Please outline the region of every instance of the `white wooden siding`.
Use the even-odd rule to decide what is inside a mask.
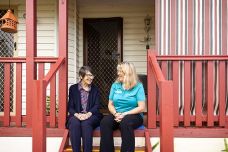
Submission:
[[[56,1],[52,0],[54,1],[39,0],[37,3],[37,56],[57,56],[57,5]],[[18,18],[19,23],[18,26],[18,31],[19,32],[14,35],[18,38],[16,39],[17,45],[17,50],[15,53],[16,56],[22,56],[22,57],[26,56],[26,20],[24,17],[25,11],[26,13],[25,6],[25,1],[23,0],[19,0],[21,1],[17,1],[17,11],[18,9],[17,14],[15,14]],[[24,64],[22,68],[23,69],[22,76],[23,74],[22,81],[22,115],[26,114],[26,102],[25,104],[26,99],[26,68]],[[49,66],[45,66],[45,73],[47,73],[49,69]],[[47,95],[49,92],[48,90]]]
[[[54,0],[49,1],[45,0],[38,0],[37,3],[37,56],[58,56],[58,1]],[[69,49],[68,60],[69,67],[68,74],[68,81],[69,85],[75,83],[77,79],[78,59],[78,43],[76,43],[78,32],[77,33],[78,22],[76,19],[78,16],[76,8],[76,0],[69,0],[68,14],[69,18],[68,21],[68,51]],[[18,26],[18,33],[15,34],[17,45],[17,51],[15,52],[15,56],[19,56],[26,57],[26,20],[24,17],[26,11],[25,0],[20,0],[18,1],[11,1],[13,5],[15,5],[17,9],[17,14],[15,14],[18,18],[19,23]],[[26,106],[25,102],[26,98],[26,68],[23,64],[22,93],[22,98],[23,102],[22,104],[23,114],[27,113],[26,112]],[[49,66],[45,66],[45,72],[47,73],[49,69]],[[9,5],[4,3],[0,2],[0,5]],[[50,93],[47,91],[47,95]]]
[[[76,1],[74,0],[70,0],[68,6],[68,41],[68,86],[72,85],[72,84],[76,83],[77,75],[76,76],[77,70],[77,44],[76,46],[77,33],[76,29],[77,25],[77,18]]]
[[[57,50],[56,52],[57,46],[56,36],[57,32],[57,15],[56,17],[57,11],[57,6],[56,1],[51,1],[39,0],[37,6],[37,55],[40,56],[57,56]],[[17,49],[18,53],[17,52],[18,56],[26,56],[26,27],[25,18],[23,17],[25,12],[25,1],[21,1],[18,5],[18,20],[19,22],[18,27],[18,31],[17,35],[18,39],[17,41],[18,45]]]
[[[133,6],[109,5],[102,4],[100,5],[87,5],[89,6],[84,5],[79,8],[79,32],[80,30],[79,37],[79,63],[81,67],[83,64],[83,18],[98,18],[119,17],[123,17],[123,61],[129,61],[135,64],[137,73],[146,73],[146,43],[140,41],[144,40],[145,35],[144,26],[144,18],[148,13],[152,18],[152,29],[150,34],[152,38],[150,48],[155,47],[155,30],[154,32],[155,27],[154,22],[155,24],[155,13],[153,5],[140,6],[132,5]]]

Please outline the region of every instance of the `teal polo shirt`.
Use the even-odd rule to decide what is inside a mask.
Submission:
[[[109,96],[109,100],[112,100],[115,108],[117,112],[121,113],[129,111],[137,107],[138,105],[138,101],[142,101],[145,102],[145,94],[144,89],[142,83],[138,82],[133,88],[129,90],[125,90],[122,85],[122,83],[116,82],[114,83],[113,83],[111,88]]]

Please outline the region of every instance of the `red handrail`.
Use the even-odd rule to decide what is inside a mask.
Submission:
[[[165,79],[163,75],[159,65],[157,61],[155,53],[151,52],[153,51],[148,51],[148,60],[150,61],[148,61],[151,65],[152,71],[153,69],[153,75],[154,73],[157,82],[165,81]]]
[[[147,76],[148,82],[147,80],[148,86],[148,128],[155,128],[156,126],[156,85],[158,86],[159,92],[159,104],[160,124],[160,151],[163,152],[172,152],[174,151],[173,132],[173,86],[172,81],[167,81],[164,76],[160,68],[155,55],[152,50],[148,50],[148,59]]]
[[[42,151],[46,151],[46,89],[48,84],[52,78],[64,63],[65,59],[65,58],[62,57],[57,60],[57,61],[50,69],[48,73],[43,79],[39,80],[34,80],[34,100],[33,104],[32,127],[32,137],[33,143],[32,141],[33,147],[33,151],[38,151],[36,152]],[[35,145],[39,145],[40,146],[35,146]]]
[[[64,63],[65,59],[66,58],[61,57],[57,60],[56,65],[55,63],[53,67],[52,67],[44,78],[43,80],[48,84],[53,76],[54,76],[59,69],[62,64]]]
[[[226,61],[228,60],[228,56],[226,55],[221,56],[221,55],[194,55],[195,56],[191,55],[192,56],[188,55],[175,55],[177,56],[171,55],[164,55],[160,56],[157,56],[157,60],[162,61]]]

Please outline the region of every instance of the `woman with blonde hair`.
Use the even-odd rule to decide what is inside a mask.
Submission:
[[[100,152],[114,152],[113,130],[120,129],[122,142],[121,147],[121,152],[134,152],[135,146],[135,141],[134,130],[141,126],[143,123],[143,117],[142,113],[145,107],[145,94],[143,86],[138,80],[138,76],[137,76],[135,68],[133,64],[128,62],[123,62],[117,65],[117,74],[118,76],[116,82],[113,83],[110,91],[109,98],[108,108],[111,114],[103,118],[100,125],[101,133]]]

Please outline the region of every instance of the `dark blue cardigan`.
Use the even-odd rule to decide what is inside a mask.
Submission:
[[[69,90],[69,95],[68,108],[69,116],[68,116],[66,124],[67,124],[68,120],[76,113],[80,113],[82,110],[81,102],[81,98],[80,91],[78,89],[78,83],[73,85],[72,85]],[[86,107],[87,112],[91,112],[92,114],[96,116],[100,119],[102,118],[102,114],[99,112],[100,102],[100,93],[98,89],[95,85],[91,85],[91,89],[89,93],[88,99],[87,108]]]

